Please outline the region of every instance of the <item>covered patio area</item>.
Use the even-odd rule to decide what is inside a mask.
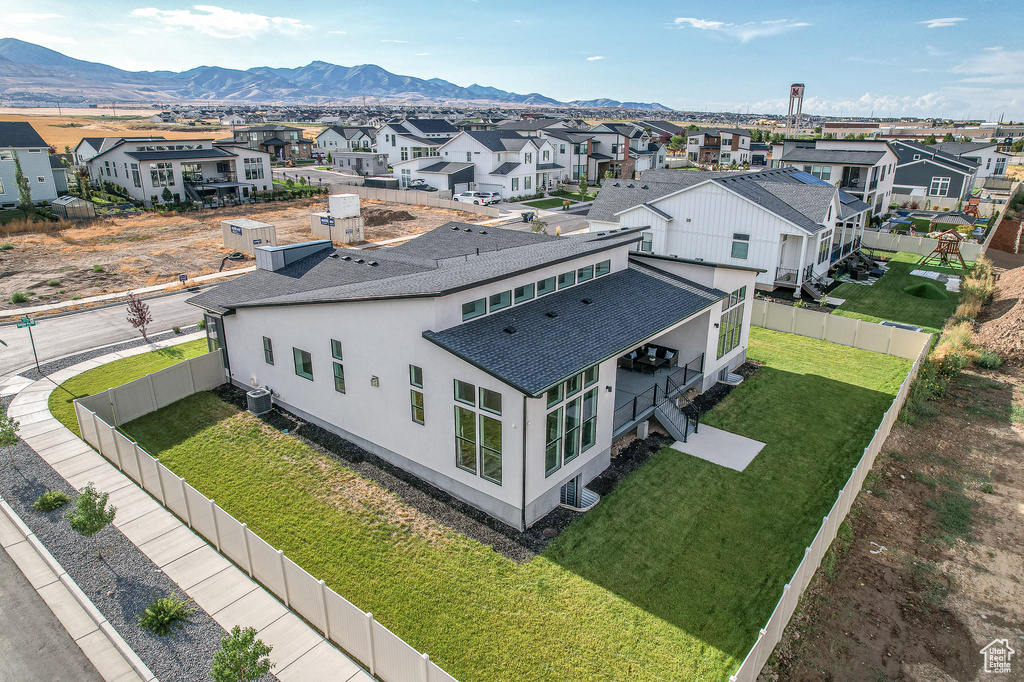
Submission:
[[[701,352],[681,366],[678,362],[655,363],[650,358],[658,358],[647,354],[651,348],[660,349],[664,347],[652,342],[638,348],[637,358],[630,358],[631,352],[621,357],[616,373],[615,408],[613,422],[613,440],[618,438],[656,413],[659,421],[676,438],[685,442],[689,434],[697,431],[699,415],[695,407],[685,395],[686,391],[702,384],[704,376],[704,353]]]

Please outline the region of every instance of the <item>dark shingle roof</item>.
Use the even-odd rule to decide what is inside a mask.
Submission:
[[[440,332],[425,331],[423,337],[529,395],[538,396],[553,385],[593,365],[631,350],[652,336],[705,309],[726,296],[725,292],[704,287],[649,266],[634,262],[626,269]]]
[[[472,163],[461,162],[444,162],[442,161],[419,169],[418,172],[450,174],[455,173],[474,166]]]
[[[501,152],[521,149],[530,139],[514,131],[508,130],[491,130],[489,131],[464,131],[464,134],[477,141],[489,150],[496,152]]]
[[[646,203],[681,189],[699,183],[722,173],[707,171],[683,171],[664,169],[644,171],[639,180],[626,180],[606,181],[602,186],[588,215],[587,220],[618,223],[617,213],[626,209]]]
[[[564,167],[558,164],[554,163],[540,163],[536,165],[536,170],[541,171],[550,170],[563,169]]]
[[[490,174],[495,175],[507,175],[514,170],[520,166],[521,164],[517,162],[504,162],[494,169]]]
[[[549,118],[543,119],[530,119],[515,121],[507,121],[498,125],[497,128],[500,130],[507,130],[516,131],[520,130],[533,131],[542,129],[560,122],[561,119]]]
[[[545,266],[628,244],[638,239],[636,230],[623,230],[604,236],[585,234],[561,237],[459,223],[447,223],[400,246],[376,250],[328,249],[310,255],[275,272],[259,270],[213,288],[188,300],[195,305],[224,313],[235,308],[443,295]],[[340,258],[330,258],[336,252]]]
[[[996,147],[998,143],[992,142],[976,143],[978,142],[942,142],[931,146],[940,151],[957,156],[964,154],[969,154],[986,148]]]
[[[426,134],[449,133],[454,134],[460,131],[445,119],[406,119],[406,122],[414,127],[422,133]]]
[[[19,122],[0,122],[0,147],[23,148],[48,148],[47,144],[43,139],[28,122]]]
[[[238,155],[216,148],[212,149],[169,150],[165,151],[148,151],[144,152],[130,151],[123,152],[127,156],[142,161],[166,160],[175,159],[217,158],[226,157],[234,157]]]
[[[835,164],[872,166],[885,156],[885,151],[859,151],[807,148],[796,148],[783,155],[782,160],[788,162],[830,163]]]

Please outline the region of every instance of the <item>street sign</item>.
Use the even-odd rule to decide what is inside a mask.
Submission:
[[[21,328],[31,327],[36,325],[36,322],[32,320],[26,316],[22,316],[16,326],[20,329]]]
[[[17,324],[17,328],[28,328],[29,332],[30,342],[31,343],[36,366],[38,372],[42,373],[38,361],[38,357],[31,328],[37,324],[37,323],[26,316],[22,316]]]
[[[187,280],[188,278],[187,274],[179,274],[178,278],[180,282],[184,284]]]

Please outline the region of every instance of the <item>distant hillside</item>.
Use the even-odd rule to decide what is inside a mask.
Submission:
[[[109,65],[75,59],[41,46],[11,38],[0,39],[0,94],[9,97],[45,97],[75,99],[90,96],[94,99],[126,99],[159,102],[178,100],[317,103],[347,101],[356,102],[365,97],[401,102],[502,104],[536,106],[625,107],[646,110],[669,110],[656,103],[623,103],[608,99],[564,103],[538,93],[520,94],[475,84],[465,88],[439,78],[425,79],[395,74],[373,64],[348,67],[317,61],[298,68],[255,67],[245,70],[203,66],[181,72],[166,71],[140,72],[125,71]]]

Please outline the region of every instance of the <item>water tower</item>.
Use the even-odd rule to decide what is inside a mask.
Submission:
[[[805,86],[800,83],[790,85],[789,106],[785,134],[787,138],[794,136],[798,136],[800,131],[800,121],[802,114],[802,104]]]

